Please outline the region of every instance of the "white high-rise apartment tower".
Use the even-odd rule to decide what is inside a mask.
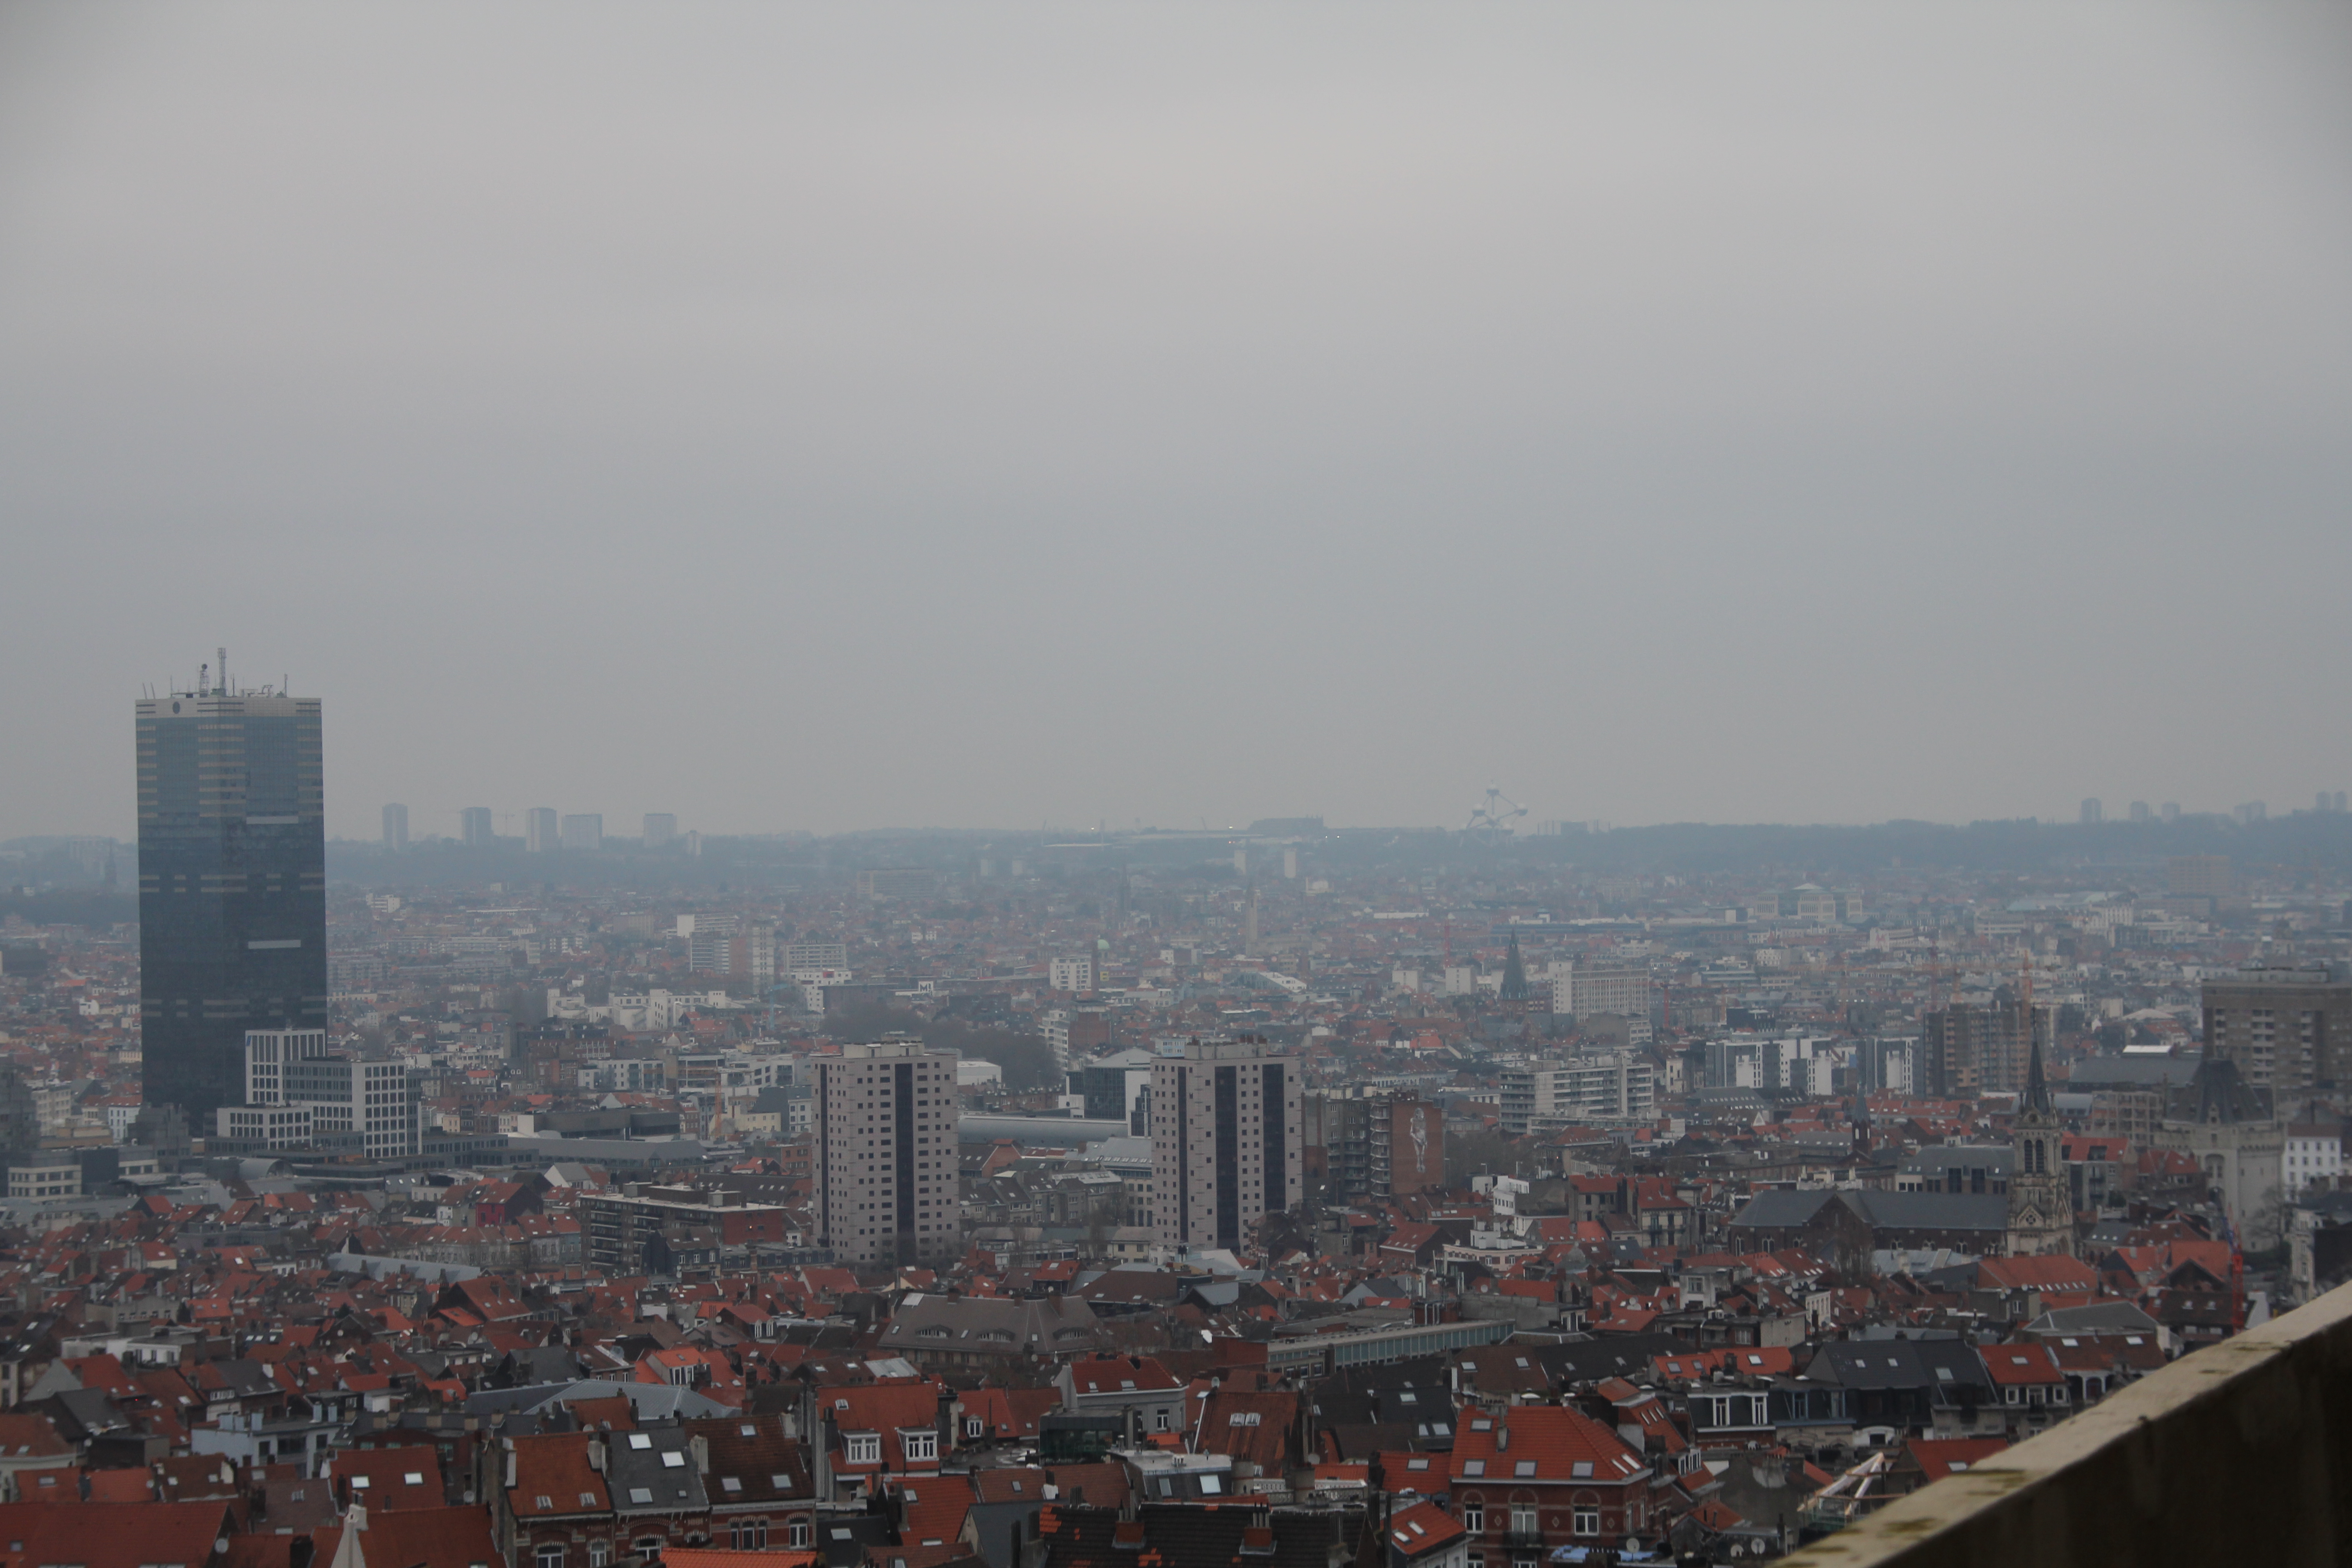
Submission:
[[[844,1264],[949,1262],[961,1255],[962,1231],[958,1172],[957,1051],[929,1049],[917,1040],[889,1040],[845,1047],[840,1058],[816,1063],[816,1214],[819,1239]]]
[[[1187,1042],[1182,1057],[1155,1062],[1150,1100],[1154,1164],[1153,1214],[1160,1243],[1182,1248],[1239,1248],[1246,1246],[1255,1223],[1267,1212],[1288,1210],[1301,1199],[1301,1076],[1296,1061],[1259,1042]]]

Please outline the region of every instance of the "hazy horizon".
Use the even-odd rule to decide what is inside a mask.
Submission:
[[[1318,813],[1337,825],[1457,827],[1496,783],[1539,820],[1813,824],[2073,818],[2079,798],[2285,812],[2352,783],[2341,587],[2352,564],[2352,17],[2340,8],[2149,5],[1944,9],[1089,8],[13,6],[0,13],[0,835],[132,834],[132,700],[228,647],[232,672],[323,700],[330,834],[371,839],[383,802],[407,804],[414,837],[454,833],[461,806],[600,812],[617,835],[654,810],[709,833],[1213,824]]]

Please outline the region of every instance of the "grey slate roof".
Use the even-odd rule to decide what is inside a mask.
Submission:
[[[1825,1205],[1837,1199],[1840,1194],[1828,1189],[1808,1189],[1801,1190],[1775,1190],[1756,1194],[1729,1224],[1745,1228],[1799,1229],[1811,1223]]]
[[[2138,1306],[2125,1300],[2105,1300],[2049,1310],[2027,1324],[2023,1331],[2038,1336],[2088,1334],[2143,1334],[2153,1336],[2159,1332],[2159,1324]]]
[[[1854,1192],[1844,1194],[1874,1228],[2005,1231],[2008,1219],[2008,1198],[2002,1195],[1937,1193]]]
[[[1920,1345],[1907,1341],[1885,1342],[1832,1342],[1824,1345],[1805,1370],[1804,1380],[1819,1384],[1832,1384],[1853,1389],[1927,1387],[1936,1381],[1934,1373],[1920,1355]]]
[[[614,1433],[609,1443],[606,1477],[614,1507],[617,1514],[698,1512],[709,1508],[701,1475],[694,1458],[688,1431],[672,1426]]]
[[[1008,1300],[919,1294],[906,1296],[880,1339],[880,1348],[889,1354],[913,1353],[930,1347],[964,1352],[1048,1356],[1087,1353],[1107,1342],[1094,1312],[1084,1300],[1068,1296],[1034,1300]]]
[[[467,1398],[467,1414],[480,1416],[529,1414],[585,1399],[629,1398],[637,1420],[669,1420],[732,1415],[729,1408],[694,1391],[664,1384],[592,1379],[477,1392]]]

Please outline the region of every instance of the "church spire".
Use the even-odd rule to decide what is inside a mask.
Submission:
[[[2046,1116],[2053,1114],[2044,1074],[2042,1055],[2038,1031],[2034,1027],[2032,1014],[2029,1008],[2025,1021],[2031,1041],[2027,1083],[2021,1110],[2027,1113]]]
[[[1508,947],[1499,993],[1500,1000],[1508,1003],[1523,1003],[1528,999],[1529,990],[1517,931],[1510,932]]]

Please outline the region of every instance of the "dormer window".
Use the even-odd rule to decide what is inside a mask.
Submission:
[[[880,1445],[879,1435],[875,1433],[849,1434],[845,1438],[845,1462],[852,1464],[868,1464],[878,1463],[880,1459]]]

